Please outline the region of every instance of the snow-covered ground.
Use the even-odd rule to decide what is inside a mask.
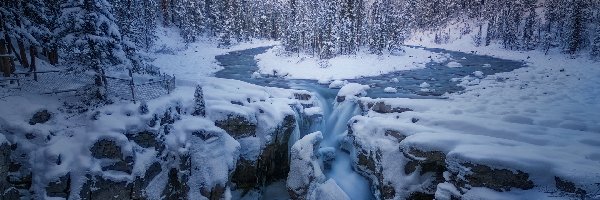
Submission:
[[[559,183],[555,177],[573,183],[574,187],[587,191],[588,197],[599,198],[600,162],[600,70],[600,64],[581,56],[575,59],[555,51],[547,55],[539,51],[522,52],[506,50],[495,44],[485,47],[475,47],[470,36],[453,36],[448,44],[434,44],[431,33],[420,33],[406,42],[410,45],[431,47],[525,61],[528,66],[511,72],[490,75],[479,72],[451,83],[466,87],[464,92],[445,95],[445,100],[353,98],[368,92],[369,86],[343,81],[352,78],[374,76],[390,72],[423,68],[427,62],[452,60],[447,67],[460,67],[461,58],[453,58],[419,48],[406,48],[404,54],[378,56],[361,53],[355,56],[341,56],[324,63],[305,55],[282,55],[277,41],[254,41],[235,45],[227,49],[218,48],[216,41],[204,40],[190,44],[184,44],[175,30],[160,29],[158,42],[149,55],[163,72],[177,76],[178,86],[171,94],[148,102],[148,113],[141,112],[139,103],[121,102],[97,108],[93,112],[64,103],[82,100],[68,95],[51,96],[26,94],[1,98],[0,121],[0,145],[6,140],[20,145],[19,151],[29,152],[29,167],[42,173],[34,173],[32,190],[38,194],[45,194],[46,184],[71,172],[73,191],[81,190],[86,173],[105,176],[117,181],[135,181],[137,176],[147,173],[154,162],[161,162],[162,170],[157,179],[148,183],[147,196],[160,198],[169,178],[166,170],[177,165],[175,156],[192,153],[190,160],[194,170],[190,184],[195,188],[224,186],[240,158],[256,162],[263,147],[275,140],[270,134],[282,124],[286,116],[297,114],[294,109],[302,109],[306,116],[318,116],[323,114],[323,109],[317,106],[305,109],[302,105],[314,103],[295,95],[311,95],[307,92],[257,86],[239,81],[210,77],[221,68],[214,57],[235,50],[266,46],[277,46],[256,57],[260,73],[294,79],[315,79],[334,88],[342,88],[338,96],[350,96],[337,101],[355,101],[364,104],[382,102],[404,112],[379,113],[372,110],[351,119],[356,148],[380,154],[372,157],[381,165],[381,180],[396,190],[398,195],[409,195],[398,191],[416,191],[420,188],[405,188],[410,184],[419,185],[421,180],[414,174],[405,174],[404,166],[417,156],[411,157],[411,149],[444,153],[447,171],[435,191],[436,198],[442,199],[458,192],[459,188],[449,182],[465,179],[472,173],[465,163],[490,166],[494,168],[527,173],[534,186],[533,190],[514,189],[509,192],[500,192],[476,186],[462,191],[464,199],[524,199],[569,198],[555,189]],[[118,144],[125,162],[128,155],[135,156],[129,174],[104,169],[107,161],[90,156],[90,146],[102,139],[110,139]],[[216,126],[214,122],[226,120],[232,116],[239,116],[258,126],[253,135],[235,136]],[[147,129],[155,132],[164,143],[167,153],[142,147],[125,135]],[[323,184],[310,186],[316,197],[329,198],[337,195],[347,199],[337,182],[318,177]],[[203,86],[207,108],[207,117],[186,115],[193,109],[193,93],[197,84]],[[30,124],[31,115],[47,109],[52,115],[49,121],[41,124]],[[176,122],[159,128],[148,125],[159,118],[173,117]],[[204,195],[195,190],[189,194],[192,198]],[[292,147],[292,153],[301,151],[301,144]],[[420,87],[426,91],[430,85],[424,81]],[[356,166],[365,159],[354,156]],[[168,161],[159,161],[159,155],[166,155]],[[394,93],[399,90],[389,87],[385,92]],[[297,140],[300,135],[293,135],[291,141]],[[309,160],[316,168],[319,163]],[[306,150],[314,157],[312,148]]]
[[[169,74],[174,74],[178,79],[190,81],[196,81],[200,80],[204,77],[210,76],[223,68],[215,61],[215,56],[225,54],[231,51],[240,50],[265,46],[272,46],[280,43],[276,41],[255,40],[234,45],[228,48],[218,48],[218,42],[213,39],[202,38],[198,42],[186,44],[180,36],[176,29],[171,29],[159,28],[157,36],[158,36],[157,43],[150,51],[156,53],[151,53],[150,57],[155,58],[152,63],[161,69],[162,72]]]
[[[279,76],[291,79],[310,79],[319,80],[322,82],[343,79],[350,79],[364,77],[375,76],[396,71],[424,68],[426,63],[433,61],[443,61],[447,58],[443,55],[417,48],[405,48],[405,52],[394,54],[375,55],[364,51],[360,52],[356,55],[338,56],[328,60],[321,60],[310,55],[302,54],[288,54],[284,52],[281,46],[276,46],[263,54],[256,56],[259,68],[259,73],[269,75]]]

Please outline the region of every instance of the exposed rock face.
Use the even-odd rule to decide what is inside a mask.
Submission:
[[[564,192],[575,194],[577,196],[582,199],[584,199],[587,193],[586,191],[580,188],[576,187],[576,185],[572,182],[562,179],[559,177],[555,176],[555,182],[556,188]]]
[[[131,192],[132,199],[146,199],[145,192],[145,190],[149,184],[156,176],[162,172],[162,170],[161,166],[159,162],[154,162],[146,171],[143,177],[136,177],[133,183],[132,194]]]
[[[127,137],[131,140],[133,141],[140,146],[144,148],[153,148],[158,151],[161,152],[165,147],[163,143],[159,139],[157,134],[153,132],[149,131],[142,131],[135,134],[128,134]]]
[[[506,169],[495,169],[489,166],[479,164],[465,163],[460,164],[468,169],[469,167],[471,173],[467,173],[464,179],[456,178],[457,184],[458,186],[462,187],[467,184],[473,187],[486,187],[500,192],[505,191],[509,191],[513,188],[516,188],[526,190],[534,188],[534,184],[529,178],[529,174],[526,173],[519,170],[513,170],[517,172],[516,173],[512,170]]]
[[[437,151],[423,151],[415,148],[411,148],[408,152],[403,152],[409,160],[405,166],[405,172],[407,175],[419,170],[419,174],[422,176],[430,172],[432,178],[432,182],[426,187],[424,187],[421,195],[431,195],[435,194],[436,186],[440,183],[446,182],[445,181],[443,174],[446,170],[446,156],[443,152]]]
[[[103,171],[113,170],[114,171],[119,171],[124,172],[128,174],[131,174],[133,168],[134,160],[133,156],[124,156],[122,152],[121,148],[114,140],[106,139],[101,139],[96,142],[90,149],[92,156],[97,159],[108,159],[103,161],[102,168]]]
[[[106,178],[102,176],[92,176],[88,175],[86,183],[83,186],[80,192],[80,198],[83,200],[103,200],[107,199],[118,200],[126,200],[131,199],[132,185],[126,181],[113,180]]]
[[[66,175],[59,177],[59,179],[55,181],[50,182],[46,187],[46,190],[47,196],[52,197],[57,197],[68,198],[70,193],[70,188],[71,180],[70,173],[67,173]]]
[[[322,132],[316,132],[305,136],[293,145],[291,151],[291,158],[290,171],[287,180],[287,188],[291,199],[298,200],[303,200],[308,199],[309,195],[317,188],[319,184],[325,182],[325,175],[323,174],[319,164],[318,155],[317,151],[321,141],[323,140]]]
[[[250,189],[263,185],[258,184],[263,184],[267,185],[275,181],[285,179],[289,173],[288,142],[295,128],[295,118],[293,114],[285,116],[282,124],[271,134],[273,141],[265,146],[256,161],[247,160],[242,157],[238,162],[231,181],[239,188]]]
[[[34,114],[33,117],[29,120],[29,124],[32,125],[34,125],[40,123],[42,124],[50,120],[51,116],[52,116],[50,112],[47,110],[43,110]]]
[[[249,120],[241,116],[229,116],[227,119],[215,122],[216,126],[221,128],[231,135],[233,138],[238,139],[255,135],[257,125]]]
[[[8,182],[6,178],[4,177],[8,177],[9,171],[9,167],[11,150],[10,145],[8,142],[4,142],[0,141],[0,194],[0,199],[11,199],[7,196],[4,195],[6,195],[5,191],[7,191],[10,187]]]
[[[385,102],[377,102],[373,104],[371,105],[373,106],[369,106],[371,110],[372,110],[375,112],[384,114],[387,113],[400,113],[409,111],[413,111],[412,109],[400,107],[393,107],[390,105],[385,104]]]

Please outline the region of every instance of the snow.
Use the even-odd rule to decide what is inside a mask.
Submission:
[[[344,80],[335,80],[330,83],[329,88],[338,89],[342,88],[345,85],[349,83],[348,81]]]
[[[305,136],[296,142],[292,147],[290,155],[290,172],[289,172],[286,184],[288,189],[297,193],[300,194],[310,195],[320,183],[325,182],[325,176],[320,167],[320,162],[317,157],[318,153],[318,147],[323,138],[323,134],[320,132],[315,132]]]
[[[387,93],[396,93],[397,91],[397,89],[392,87],[386,87],[385,89],[384,87],[384,92]]]
[[[323,113],[323,111],[321,107],[311,107],[309,108],[305,108],[304,110],[304,114],[307,116],[322,115]]]
[[[458,68],[463,67],[462,64],[461,64],[457,62],[454,61],[447,63],[446,67],[447,66],[451,68]]]
[[[151,50],[155,52],[151,54],[155,59],[152,63],[160,68],[162,72],[169,74],[175,74],[177,79],[192,81],[199,81],[204,77],[210,76],[223,68],[216,61],[215,56],[225,54],[231,51],[240,50],[258,47],[275,45],[280,44],[275,41],[259,40],[255,40],[248,42],[237,44],[227,49],[219,48],[217,41],[205,38],[201,38],[198,42],[186,44],[176,29],[158,27],[157,34],[158,38],[155,45]]]
[[[258,62],[259,70],[260,74],[266,74],[273,75],[274,73],[280,76],[291,79],[309,79],[325,81],[326,80],[333,80],[348,79],[381,75],[387,73],[398,71],[424,68],[427,63],[434,59],[439,59],[445,56],[418,48],[405,47],[406,54],[394,55],[389,54],[380,56],[361,51],[357,55],[339,56],[328,60],[322,61],[309,55],[300,54],[286,55],[281,46],[276,46],[265,53],[256,56],[255,58]],[[322,68],[319,63],[327,62],[328,67]]]
[[[472,73],[475,77],[479,78],[483,78],[484,77],[484,73],[480,71],[476,71]]]
[[[313,198],[311,199],[320,200],[350,200],[350,198],[337,184],[334,179],[329,179],[324,183],[319,186],[316,190]]]
[[[358,96],[362,96],[366,95],[366,91],[370,88],[368,85],[363,85],[356,83],[349,83],[342,87],[338,92],[337,96],[342,97],[342,96],[347,97]]]

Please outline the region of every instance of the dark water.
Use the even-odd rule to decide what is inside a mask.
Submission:
[[[373,77],[365,77],[354,79],[346,79],[347,81],[371,86],[367,96],[375,98],[384,97],[399,97],[422,98],[429,98],[442,95],[445,93],[454,93],[463,90],[464,88],[457,86],[458,82],[452,82],[451,78],[461,78],[471,74],[476,71],[480,71],[487,75],[503,72],[508,72],[521,67],[525,66],[524,62],[501,59],[488,56],[474,55],[474,54],[427,48],[427,50],[438,53],[443,53],[451,55],[452,60],[456,62],[461,63],[464,67],[454,68],[447,67],[446,64],[451,60],[441,63],[431,62],[426,65],[427,68],[394,72]],[[278,77],[261,75],[263,76],[254,80],[251,76],[258,68],[253,56],[263,53],[271,47],[261,47],[244,50],[231,52],[227,54],[215,57],[225,69],[216,73],[216,77],[239,80],[258,85],[265,86],[285,88],[296,88],[298,85],[323,87],[323,89],[328,90],[328,85],[324,85],[318,84],[316,80],[293,79],[286,79]],[[427,92],[422,92],[419,86],[422,82],[427,82],[431,91]],[[387,87],[393,87],[398,89],[398,93],[386,93],[382,90]],[[488,68],[482,67],[485,64],[492,65]],[[390,82],[394,78],[398,79],[398,82]]]

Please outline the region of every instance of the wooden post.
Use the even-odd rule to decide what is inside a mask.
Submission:
[[[36,81],[38,81],[38,79],[36,71],[37,71],[36,66],[36,62],[35,62],[37,51],[36,47],[32,45],[31,47],[30,45],[30,55],[31,59],[30,66],[30,72],[33,72],[35,82]]]
[[[30,66],[29,65],[27,59],[25,46],[22,40],[17,40],[19,50],[21,59],[21,65],[26,68]]]
[[[129,69],[129,74],[131,79],[130,80],[130,87],[132,96],[132,100],[135,104],[136,103],[135,96],[135,92],[134,87],[135,89],[134,82],[134,81],[131,69]]]
[[[10,64],[8,60],[8,56],[7,51],[5,44],[5,41],[2,39],[0,39],[0,56],[3,56],[1,57],[0,58],[0,69],[3,73],[4,78],[5,77],[9,77],[10,75]]]

